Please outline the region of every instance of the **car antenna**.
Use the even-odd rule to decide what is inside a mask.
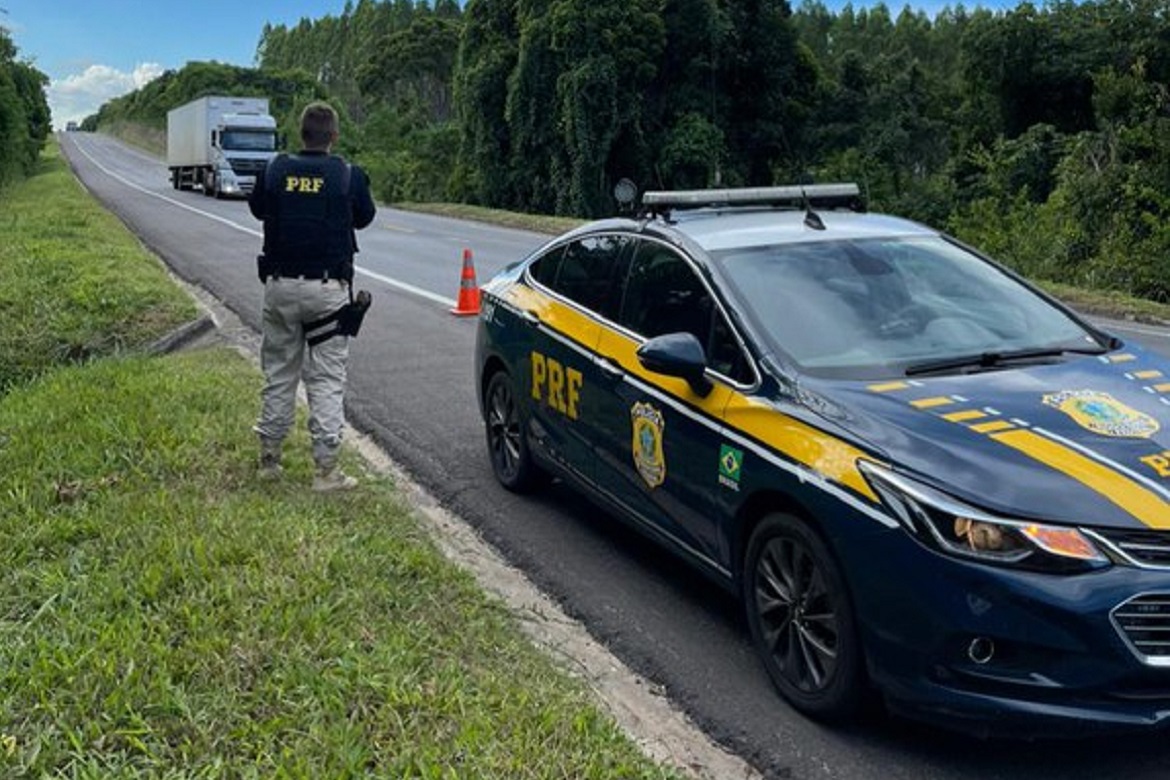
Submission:
[[[807,194],[802,188],[802,196],[805,212],[804,225],[815,230],[825,230],[826,228],[820,216],[813,210],[811,202]]]

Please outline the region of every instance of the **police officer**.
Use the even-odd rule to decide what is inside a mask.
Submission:
[[[330,153],[339,133],[338,115],[327,103],[315,102],[306,107],[301,116],[302,152],[292,155],[277,155],[258,178],[248,201],[252,214],[265,224],[260,274],[265,286],[263,312],[261,360],[265,381],[260,415],[254,429],[260,438],[260,477],[273,478],[281,473],[281,446],[294,422],[298,382],[304,381],[309,407],[309,428],[316,471],[311,488],[320,492],[352,489],[358,481],[342,472],[337,464],[344,422],[343,404],[348,356],[348,337],[340,335],[307,344],[305,324],[330,317],[350,302],[354,254],[357,250],[354,230],[368,226],[376,214],[365,172]]]

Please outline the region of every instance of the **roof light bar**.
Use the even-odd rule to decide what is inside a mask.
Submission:
[[[690,209],[732,206],[773,206],[839,208],[843,207],[857,209],[861,207],[860,190],[856,183],[836,183],[832,184],[780,186],[776,187],[670,191],[648,191],[642,195],[642,205],[645,210],[658,213],[678,209]]]

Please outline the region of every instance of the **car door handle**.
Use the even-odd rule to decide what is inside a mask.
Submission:
[[[611,380],[616,381],[621,380],[625,375],[624,370],[618,365],[604,358],[596,358],[595,363],[601,371],[604,376]]]
[[[541,323],[540,317],[530,311],[522,310],[521,313],[521,318],[525,324],[531,327],[538,327]]]

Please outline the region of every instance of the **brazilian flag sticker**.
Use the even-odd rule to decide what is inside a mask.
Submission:
[[[723,486],[738,491],[743,459],[743,451],[726,444],[722,444],[719,459],[719,483]]]

